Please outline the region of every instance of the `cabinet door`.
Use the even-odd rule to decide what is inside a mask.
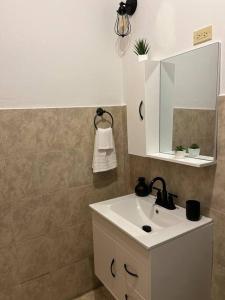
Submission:
[[[141,156],[146,156],[146,147],[145,124],[145,112],[144,114],[145,106],[145,63],[141,63],[137,62],[137,58],[135,56],[135,61],[133,61],[128,65],[125,76],[126,94],[125,96],[127,105],[127,115],[128,137],[128,153]],[[142,121],[141,115],[144,117]]]
[[[123,294],[121,298],[123,300],[147,300],[147,298],[145,299],[135,292],[134,290],[130,288],[126,288],[123,292]]]
[[[126,248],[119,247],[119,249],[117,249],[117,256],[119,259],[119,267],[118,269],[123,279],[123,286],[129,293],[134,292],[134,294],[138,294],[145,299],[148,299],[150,287],[149,286],[149,274],[150,274],[148,266],[149,264],[148,260],[145,260],[141,257],[136,254],[130,253],[129,249],[124,249]]]
[[[117,245],[115,241],[97,225],[94,222],[93,227],[94,249],[94,259],[95,273],[97,276],[110,292],[119,300],[119,291],[121,291],[121,280],[119,280],[118,267],[118,262],[116,257],[116,253]]]
[[[146,299],[139,295],[133,288],[134,287],[126,286],[126,284],[123,277],[119,275],[119,279],[121,283],[120,285],[120,289],[119,289],[117,294],[116,297],[117,300],[150,300],[146,298]]]

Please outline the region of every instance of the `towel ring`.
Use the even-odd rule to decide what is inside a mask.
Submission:
[[[103,116],[104,113],[108,114],[111,118],[111,128],[113,128],[113,124],[114,122],[113,117],[111,113],[107,111],[102,109],[103,108],[99,108],[96,110],[96,114],[94,118],[94,124],[96,131],[98,128],[96,122],[97,117],[102,116]]]

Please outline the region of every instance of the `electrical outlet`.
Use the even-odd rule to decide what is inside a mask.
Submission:
[[[206,27],[196,31],[193,34],[193,44],[195,45],[206,42],[207,41],[213,40],[212,39],[212,25],[207,27]]]

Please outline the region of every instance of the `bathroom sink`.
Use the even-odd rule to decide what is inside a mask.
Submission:
[[[150,201],[153,199],[145,196],[144,198],[138,197],[134,197],[132,200],[129,198],[111,204],[110,207],[111,210],[119,215],[123,218],[140,228],[144,225],[148,225],[152,228],[152,232],[160,230],[167,227],[175,225],[184,220],[180,217],[175,215],[168,210],[156,205],[154,205],[154,201]]]
[[[89,205],[91,206],[92,211],[100,217],[102,217],[115,225],[119,229],[126,233],[141,244],[148,249],[189,232],[207,224],[212,223],[211,219],[202,216],[200,220],[196,222],[192,222],[186,219],[186,213],[184,208],[177,206],[175,210],[169,210],[155,204],[155,197],[150,195],[146,197],[139,197],[134,194],[125,196]],[[149,232],[143,231],[143,226],[150,228]]]

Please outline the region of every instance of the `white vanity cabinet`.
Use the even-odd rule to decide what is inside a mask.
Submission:
[[[211,273],[212,257],[212,224],[208,224],[190,232],[149,249],[146,248],[107,220],[97,213],[93,212],[93,225],[94,257],[95,273],[101,281],[117,300],[204,300],[210,300]]]
[[[135,299],[147,299],[149,291],[147,276],[148,278],[148,268],[146,268],[147,259],[140,257],[139,253],[133,253],[119,243],[115,238],[95,222],[93,225],[94,245],[94,250],[95,272],[98,277],[117,299],[126,299],[126,294],[129,300],[131,296]]]

